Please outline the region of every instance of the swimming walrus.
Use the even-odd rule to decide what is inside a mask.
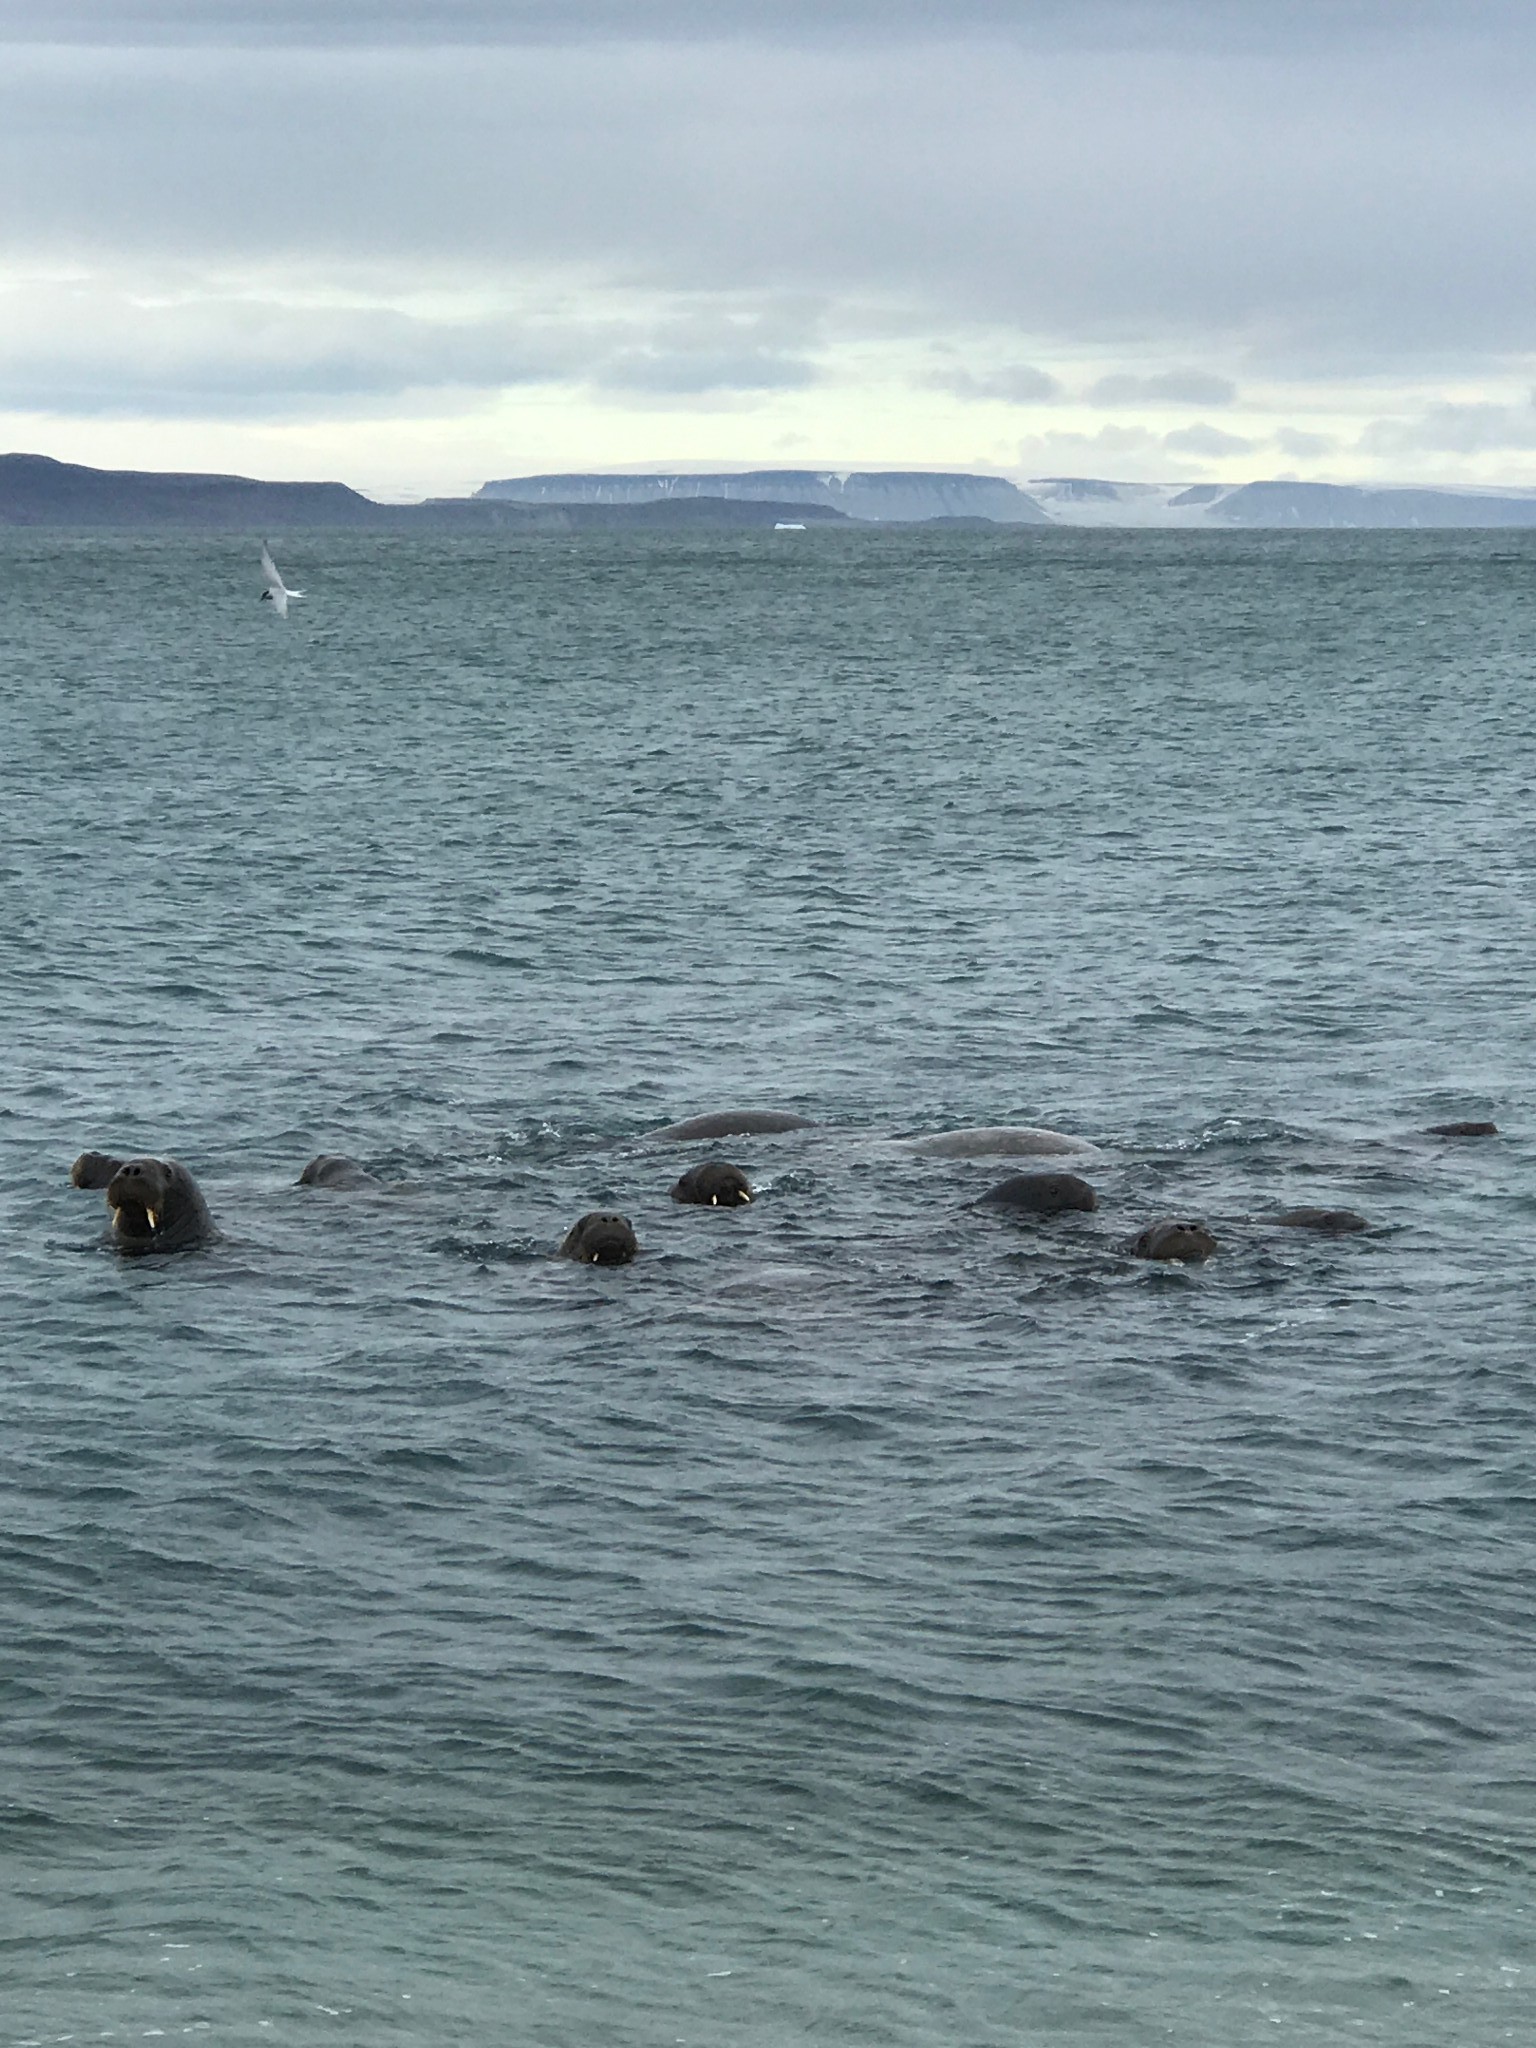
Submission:
[[[318,1155],[307,1163],[299,1175],[298,1185],[340,1189],[382,1188],[385,1184],[355,1160],[345,1155]]]
[[[812,1127],[812,1120],[791,1112],[743,1110],[707,1113],[647,1133],[650,1138],[678,1142],[713,1140],[735,1135],[773,1134]]]
[[[628,1219],[614,1212],[589,1212],[574,1224],[559,1247],[559,1255],[585,1263],[616,1265],[632,1262],[639,1250],[635,1233]]]
[[[974,1206],[995,1208],[1017,1215],[1049,1216],[1071,1210],[1092,1211],[1098,1207],[1095,1190],[1083,1179],[1070,1173],[1031,1173],[1011,1176],[978,1198]]]
[[[1131,1248],[1131,1255],[1139,1258],[1169,1262],[1195,1262],[1205,1260],[1218,1250],[1217,1241],[1202,1222],[1194,1220],[1160,1220],[1142,1230]]]
[[[100,1153],[83,1153],[71,1169],[71,1180],[76,1187],[104,1187],[111,1215],[110,1236],[117,1248],[127,1253],[168,1252],[193,1248],[217,1236],[217,1230],[200,1190],[188,1170],[175,1160],[140,1157],[122,1161]]]
[[[1089,1140],[1043,1127],[1003,1126],[963,1128],[904,1142],[917,1156],[963,1158],[1063,1155],[1096,1150]]]
[[[707,1160],[693,1167],[683,1174],[671,1190],[671,1199],[679,1203],[730,1208],[750,1204],[753,1199],[753,1192],[747,1176],[743,1170],[723,1160]]]
[[[70,1170],[70,1179],[73,1186],[82,1189],[105,1189],[124,1162],[118,1157],[88,1150],[77,1157]]]
[[[1490,1121],[1458,1120],[1427,1127],[1427,1134],[1446,1137],[1473,1138],[1499,1135],[1498,1125]]]
[[[1366,1230],[1370,1227],[1366,1218],[1358,1213],[1347,1209],[1329,1209],[1303,1206],[1284,1212],[1271,1219],[1275,1224],[1292,1229],[1308,1229],[1329,1234],[1347,1234]]]

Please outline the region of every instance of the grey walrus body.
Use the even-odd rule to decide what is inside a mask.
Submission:
[[[1094,1151],[1092,1143],[1085,1139],[1043,1127],[1003,1126],[963,1128],[905,1142],[918,1156],[964,1158],[1064,1155]]]
[[[337,1189],[357,1189],[380,1188],[385,1185],[354,1159],[343,1155],[319,1155],[306,1164],[299,1177],[298,1185]]]
[[[743,1110],[703,1114],[650,1132],[650,1138],[679,1142],[714,1140],[734,1135],[774,1134],[811,1127],[811,1120],[792,1112]]]
[[[1299,1207],[1279,1214],[1273,1220],[1277,1225],[1292,1229],[1305,1229],[1330,1234],[1345,1234],[1363,1231],[1369,1228],[1367,1219],[1357,1212],[1345,1209],[1328,1209],[1313,1207]]]
[[[75,1186],[104,1187],[111,1214],[110,1237],[116,1248],[128,1253],[167,1252],[193,1248],[217,1237],[217,1230],[200,1190],[187,1169],[175,1160],[144,1157],[118,1161],[101,1154],[83,1154],[70,1174]],[[104,1183],[100,1176],[107,1166],[114,1168]]]
[[[613,1265],[629,1263],[636,1257],[639,1248],[635,1233],[628,1219],[614,1212],[588,1212],[573,1225],[559,1248],[560,1255],[580,1262]]]
[[[1427,1127],[1427,1134],[1446,1137],[1467,1138],[1489,1137],[1499,1135],[1498,1126],[1492,1121],[1458,1120]]]
[[[1011,1215],[1049,1216],[1072,1210],[1092,1212],[1098,1206],[1096,1193],[1090,1184],[1074,1174],[1046,1172],[1014,1175],[995,1186],[979,1198],[974,1206],[992,1208]]]

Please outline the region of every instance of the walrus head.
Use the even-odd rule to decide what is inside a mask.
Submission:
[[[1139,1234],[1132,1248],[1132,1256],[1159,1261],[1193,1262],[1205,1260],[1218,1250],[1217,1241],[1202,1222],[1194,1220],[1165,1220],[1151,1224]]]
[[[750,1183],[742,1169],[721,1159],[703,1162],[685,1172],[671,1190],[671,1198],[677,1202],[704,1206],[733,1207],[750,1204],[754,1198]]]
[[[309,1161],[301,1171],[298,1185],[326,1188],[356,1189],[381,1186],[380,1182],[354,1159],[344,1155],[319,1155]]]
[[[590,1212],[575,1223],[560,1246],[560,1255],[586,1263],[618,1265],[633,1261],[639,1249],[635,1233],[628,1219],[614,1212]]]
[[[118,1157],[93,1151],[80,1154],[71,1166],[70,1177],[72,1185],[79,1189],[106,1189],[124,1163]]]
[[[167,1162],[148,1157],[129,1160],[120,1164],[106,1189],[107,1203],[112,1212],[113,1233],[121,1242],[149,1243],[161,1227],[173,1184],[173,1176]]]

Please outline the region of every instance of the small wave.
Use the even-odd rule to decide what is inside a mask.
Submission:
[[[389,1470],[432,1471],[463,1471],[466,1466],[466,1460],[450,1452],[425,1449],[408,1446],[391,1447],[376,1454],[373,1461],[375,1466]]]
[[[527,973],[537,972],[540,963],[526,956],[503,954],[485,947],[461,947],[451,950],[447,957],[461,963]]]
[[[430,1249],[440,1254],[482,1266],[523,1264],[541,1259],[545,1254],[532,1240],[512,1241],[497,1239],[472,1239],[449,1236],[432,1242]]]
[[[816,1434],[843,1441],[868,1441],[886,1434],[883,1424],[871,1417],[851,1409],[804,1404],[782,1414],[779,1419],[786,1427],[808,1430]]]

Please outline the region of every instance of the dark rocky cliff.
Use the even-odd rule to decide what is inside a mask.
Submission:
[[[201,528],[314,525],[373,525],[387,510],[340,483],[266,483],[236,476],[101,470],[28,454],[0,455],[0,523],[105,526],[182,525]]]

